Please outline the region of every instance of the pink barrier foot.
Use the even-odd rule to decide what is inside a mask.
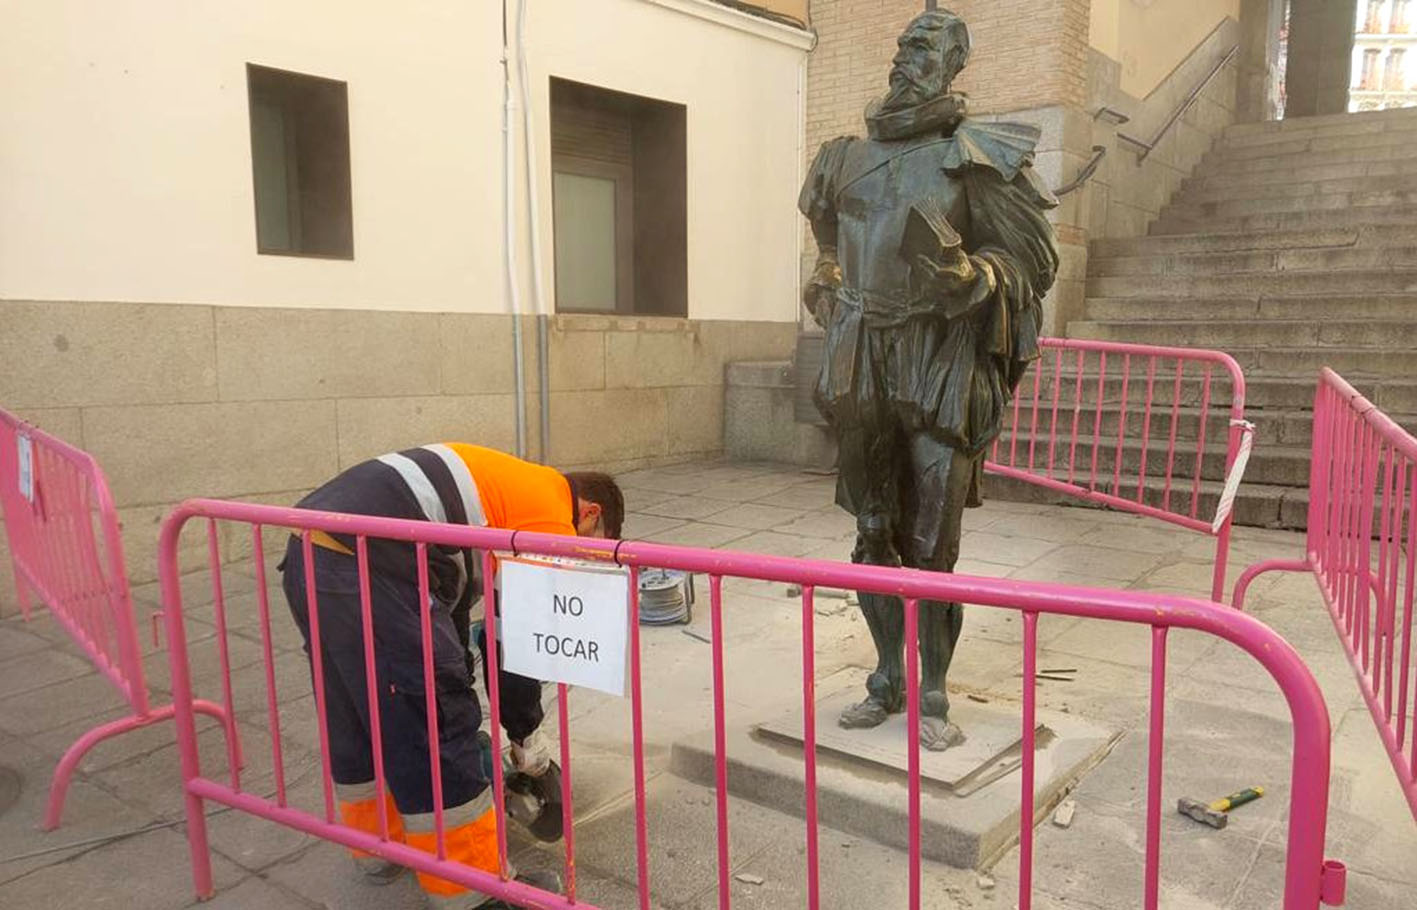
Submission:
[[[41,828],[47,832],[59,827],[67,791],[74,771],[86,753],[103,740],[173,718],[174,707],[169,705],[154,710],[144,716],[130,716],[98,726],[81,736],[65,753],[56,767],[52,779],[50,793]],[[225,729],[227,736],[233,738],[238,763],[244,763],[235,727],[222,708],[209,702],[197,701],[194,705],[195,710],[218,719]]]
[[[68,786],[74,770],[86,753],[101,741],[131,730],[142,728],[172,715],[171,707],[143,716],[130,716],[97,727],[84,734],[68,749],[56,767],[52,780],[49,799],[41,828],[46,831],[51,831],[58,827]]]
[[[1299,560],[1268,560],[1251,565],[1241,574],[1236,583],[1231,603],[1236,610],[1244,610],[1244,598],[1252,581],[1261,574],[1271,571],[1310,572],[1312,567],[1305,561]]]

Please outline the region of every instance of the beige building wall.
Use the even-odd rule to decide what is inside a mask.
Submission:
[[[1241,0],[1092,0],[1090,13],[1089,46],[1121,64],[1120,89],[1136,97],[1144,98],[1158,87],[1188,56],[1199,43],[1225,18],[1240,19]]]
[[[59,1],[13,5],[0,38],[0,253],[0,299],[93,300],[493,313],[510,311],[503,295],[501,4],[489,1],[423,0],[397,7],[326,0],[191,4],[174,0]],[[587,0],[528,7],[527,48],[540,187],[538,202],[546,307],[553,305],[547,76],[555,75],[687,105],[690,317],[794,320],[797,227],[792,214],[801,155],[801,77],[808,35],[703,0]],[[256,255],[245,66],[247,62],[348,81],[355,257],[351,262]],[[525,211],[524,180],[517,180],[518,211]]]
[[[795,207],[801,175],[802,101],[809,36],[702,0],[595,0],[575,3],[535,3],[529,7],[527,63],[533,93],[534,137],[539,176],[537,195],[545,288],[552,290],[549,77],[557,77],[686,105],[687,110],[689,314],[690,318],[796,321],[798,218]],[[529,251],[524,246],[518,261],[530,263]]]
[[[514,449],[516,418],[512,312],[504,291],[501,20],[499,3],[425,0],[393,7],[333,2],[225,4],[146,0],[56,3],[10,5],[0,49],[0,404],[96,454],[115,490],[134,578],[152,578],[158,521],[180,499],[206,495],[288,503],[347,466],[384,451],[449,438]],[[796,331],[798,232],[794,201],[802,167],[802,89],[808,34],[704,0],[582,0],[531,4],[526,39],[546,308],[554,308],[547,78],[557,76],[686,105],[689,319],[551,315],[548,366],[551,435],[545,458],[556,466],[621,469],[721,455],[725,364],[790,356]],[[344,261],[256,254],[245,66],[248,62],[348,81],[355,259]],[[523,154],[513,181],[527,387],[528,455],[540,454],[537,365]]]

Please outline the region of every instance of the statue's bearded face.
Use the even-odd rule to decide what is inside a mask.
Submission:
[[[968,54],[967,35],[945,25],[949,22],[937,13],[928,13],[911,23],[898,39],[898,47],[889,76],[890,90],[883,102],[883,108],[888,110],[916,106],[949,92],[951,82],[961,69]]]
[[[889,76],[890,91],[886,105],[893,108],[917,105],[940,95],[948,89],[943,66],[942,42],[946,39],[945,32],[924,22],[916,21],[898,38],[898,47]]]

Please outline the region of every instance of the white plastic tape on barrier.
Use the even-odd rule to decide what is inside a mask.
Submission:
[[[1218,533],[1232,512],[1234,502],[1250,456],[1255,428],[1252,422],[1232,419],[1229,424],[1233,427],[1239,426],[1242,431],[1239,449],[1227,475],[1212,524],[1212,533]]]

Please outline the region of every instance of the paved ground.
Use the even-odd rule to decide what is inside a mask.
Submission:
[[[21,774],[18,802],[0,815],[0,907],[183,907],[192,903],[171,728],[161,725],[111,741],[91,753],[72,789],[63,827],[48,835],[36,829],[53,762],[79,734],[116,713],[112,694],[48,617],[24,624],[4,591],[0,606],[0,762]],[[1169,814],[1164,820],[1163,905],[1171,909],[1278,907],[1289,761],[1287,709],[1259,666],[1226,643],[1178,632],[1170,640],[1166,803],[1264,783],[1271,795],[1237,813],[1227,831],[1214,832]],[[1145,631],[1086,621],[1043,619],[1041,665],[1078,667],[1076,682],[1040,684],[1041,705],[1103,720],[1128,731],[1111,755],[1081,782],[1072,828],[1039,827],[1035,907],[1125,908],[1139,906],[1149,645]],[[1324,688],[1336,732],[1328,853],[1349,862],[1351,908],[1403,908],[1417,882],[1417,829],[1403,802],[1311,580],[1271,575],[1256,583],[1251,609],[1301,650]],[[841,558],[848,554],[852,523],[831,507],[831,479],[768,466],[699,464],[628,474],[629,537],[800,556]],[[1209,589],[1209,540],[1153,522],[1090,510],[994,503],[968,513],[960,571],[1203,595]],[[713,793],[667,774],[671,743],[711,724],[709,647],[682,627],[644,630],[652,891],[656,907],[717,907]],[[411,879],[378,890],[354,880],[339,850],[248,817],[212,810],[218,906],[271,908],[348,907],[415,908],[422,902]],[[576,691],[572,706],[581,896],[604,907],[635,907],[629,706],[622,700]],[[800,682],[800,609],[779,585],[731,581],[725,584],[729,721],[756,721],[795,703]],[[736,907],[786,907],[804,904],[802,821],[734,800],[731,823],[732,870],[764,881],[732,884]],[[235,693],[249,760],[241,784],[263,794],[273,789],[250,564],[228,570]],[[901,853],[826,829],[821,836],[825,907],[904,907],[906,861]],[[277,613],[278,683],[291,802],[314,807],[320,799],[315,730],[307,677],[291,622]],[[1019,699],[1018,622],[1005,611],[970,609],[951,686],[1004,703]],[[989,876],[926,864],[926,907],[1010,908],[1016,904],[1016,855],[1002,857]],[[855,610],[825,599],[819,605],[817,670],[821,678],[871,660],[870,639]],[[205,578],[190,577],[187,609],[198,692],[220,697]],[[1231,556],[1234,566],[1300,551],[1297,534],[1240,530]],[[221,731],[203,724],[204,768],[225,768]],[[152,649],[146,662],[157,698],[167,687],[167,655]],[[558,861],[558,854],[517,843],[521,865]],[[148,585],[136,592],[144,616],[157,601]],[[707,610],[701,610],[688,631],[707,634]]]

